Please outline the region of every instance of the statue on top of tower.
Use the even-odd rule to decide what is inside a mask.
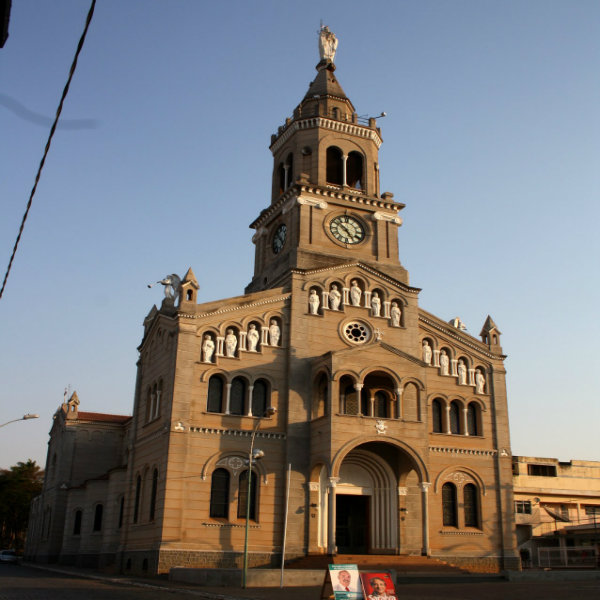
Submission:
[[[338,40],[334,34],[327,26],[321,26],[319,34],[319,49],[321,61],[333,62],[338,44]]]

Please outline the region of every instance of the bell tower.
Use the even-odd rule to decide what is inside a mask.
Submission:
[[[361,119],[335,76],[334,58],[338,40],[327,27],[322,27],[319,39],[320,60],[316,67],[317,75],[300,103],[272,137],[270,147],[274,160],[271,203],[250,226],[255,230],[255,273],[246,293],[283,285],[291,269],[309,269],[340,264],[361,262],[372,266],[408,284],[408,275],[398,259],[398,228],[403,222],[397,214],[405,205],[393,201],[393,193],[380,193],[378,154],[383,139],[375,118]]]

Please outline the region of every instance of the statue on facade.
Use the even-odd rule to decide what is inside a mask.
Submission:
[[[391,325],[395,327],[399,327],[401,318],[401,311],[399,307],[397,302],[392,302],[391,307],[390,313],[391,317]]]
[[[215,348],[215,345],[210,335],[205,333],[203,345],[202,343],[203,362],[207,363],[211,363]]]
[[[475,376],[476,389],[476,393],[481,394],[485,393],[485,384],[486,382],[485,377],[481,371],[477,369]]]
[[[237,346],[237,338],[234,333],[233,329],[227,329],[225,340],[225,348],[227,357],[235,357],[235,353]]]
[[[441,374],[446,376],[449,375],[449,357],[446,352],[445,350],[442,350],[440,354],[440,362]]]
[[[270,344],[272,346],[278,346],[281,334],[280,327],[275,319],[271,319],[270,324],[269,330]]]
[[[319,50],[321,61],[333,62],[338,44],[338,41],[336,37],[327,26],[322,26],[319,33]]]
[[[427,340],[424,340],[422,346],[422,358],[423,360],[426,364],[431,365],[432,357],[432,350]]]
[[[309,296],[309,303],[310,313],[314,315],[318,314],[318,310],[320,305],[320,300],[316,290],[312,289]]]
[[[256,328],[256,324],[250,324],[249,329],[247,336],[248,346],[248,351],[253,352],[257,352],[257,347],[260,337],[260,335]]]
[[[362,292],[356,280],[351,281],[350,295],[351,301],[353,306],[360,306],[360,303]]]
[[[330,304],[331,310],[338,310],[341,302],[341,295],[336,284],[332,284],[330,293],[329,294]]]
[[[176,274],[171,274],[158,281],[154,284],[148,284],[148,288],[150,288],[157,284],[163,285],[164,287],[165,298],[170,300],[174,300],[179,292],[181,281],[180,277]]]
[[[462,385],[467,385],[467,368],[463,360],[461,359],[458,363],[458,372],[459,384]]]
[[[381,301],[377,292],[373,292],[373,294],[371,300],[371,304],[372,316],[376,317],[380,317],[381,305]]]

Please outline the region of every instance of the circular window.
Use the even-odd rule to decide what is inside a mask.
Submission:
[[[371,331],[368,325],[360,321],[353,321],[346,323],[343,327],[343,333],[345,338],[350,342],[356,344],[366,343],[371,337]]]

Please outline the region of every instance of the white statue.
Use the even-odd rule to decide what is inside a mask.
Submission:
[[[352,304],[354,306],[360,306],[360,302],[362,291],[358,285],[356,280],[352,280],[351,283],[350,295]]]
[[[309,296],[309,306],[311,314],[317,315],[320,304],[320,300],[316,290],[312,289]]]
[[[423,360],[426,364],[431,365],[432,357],[432,350],[427,340],[423,340],[422,351],[422,356]]]
[[[331,310],[338,310],[341,302],[341,295],[336,284],[332,284],[330,293],[329,294],[330,304]]]
[[[445,350],[442,350],[440,356],[440,360],[441,374],[446,376],[449,375],[449,358]]]
[[[270,346],[278,346],[281,334],[280,328],[277,323],[276,319],[272,319],[270,322],[269,332],[270,340]]]
[[[371,297],[371,302],[372,316],[376,317],[380,317],[381,305],[381,301],[377,292],[373,292],[372,299]]]
[[[458,365],[458,370],[459,384],[462,385],[467,385],[467,368],[463,360],[459,360]]]
[[[203,362],[207,363],[211,363],[215,348],[215,345],[210,335],[205,333],[204,340],[202,346],[203,358]]]
[[[401,313],[400,307],[399,309],[397,302],[392,302],[391,307],[390,313],[391,315],[391,322],[392,326],[397,327],[401,326],[400,325]]]
[[[485,384],[486,382],[485,377],[481,371],[477,370],[475,375],[476,389],[476,393],[481,394],[485,393]]]
[[[165,299],[166,298],[171,300],[175,299],[179,291],[181,283],[181,278],[176,274],[167,275],[167,276],[161,280],[156,282],[157,284],[159,283],[164,286]],[[154,287],[152,286],[156,284],[148,284],[148,288]]]
[[[227,357],[235,357],[235,353],[237,346],[237,338],[234,333],[232,329],[227,329],[225,340],[225,344],[226,354]]]
[[[257,347],[260,337],[260,335],[256,328],[256,325],[250,323],[249,330],[247,335],[248,347],[248,351],[253,352],[257,352]]]
[[[325,60],[331,62],[333,62],[338,44],[338,41],[335,35],[331,32],[327,26],[322,26],[320,30],[319,41],[319,51],[321,60]]]

